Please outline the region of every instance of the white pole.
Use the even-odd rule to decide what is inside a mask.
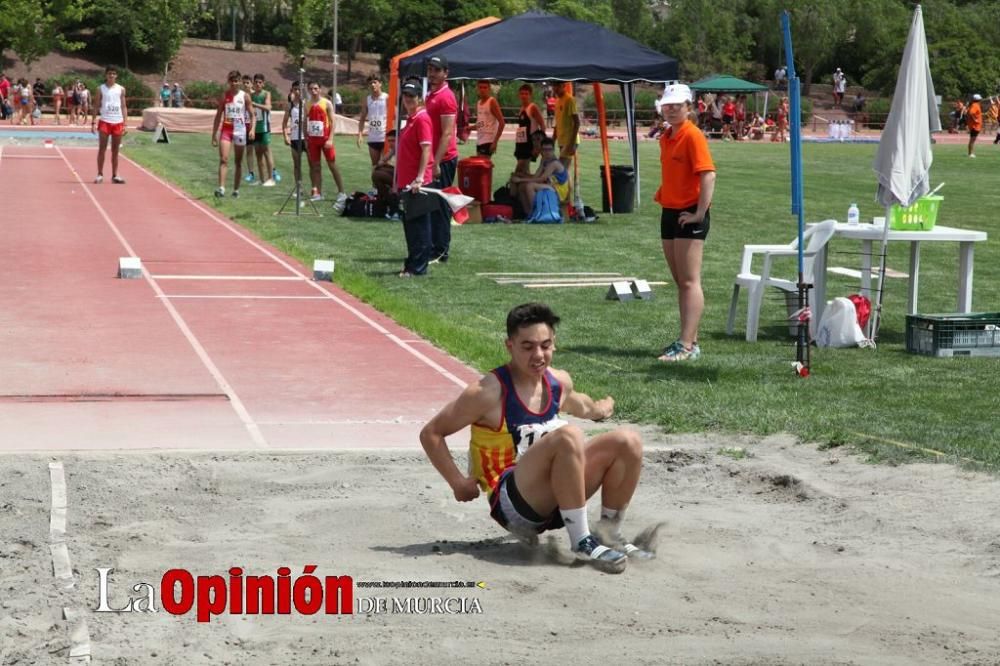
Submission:
[[[334,0],[333,5],[333,75],[332,79],[333,93],[333,102],[336,103],[337,87],[337,79],[339,63],[338,46],[338,18],[339,0]]]

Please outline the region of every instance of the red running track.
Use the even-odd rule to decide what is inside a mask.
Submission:
[[[126,185],[92,184],[94,148],[0,147],[0,177],[5,205],[0,220],[4,241],[0,251],[0,446],[4,450],[184,448],[303,448],[416,447],[421,425],[478,374],[331,284],[312,282],[310,270],[122,156]],[[144,279],[117,279],[118,257],[137,256],[143,260]]]

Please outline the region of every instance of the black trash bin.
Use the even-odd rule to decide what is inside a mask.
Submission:
[[[635,189],[635,172],[633,166],[621,165],[610,165],[611,183],[615,213],[631,213],[634,207]],[[609,204],[607,186],[603,164],[599,170],[602,194],[602,211],[606,213],[612,212]]]

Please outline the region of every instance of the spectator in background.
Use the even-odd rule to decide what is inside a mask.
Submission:
[[[540,151],[540,144],[535,146],[534,138],[537,132],[544,136],[545,121],[538,106],[533,103],[533,88],[531,84],[525,83],[519,87],[519,95],[521,106],[518,116],[518,124],[515,136],[515,145],[514,156],[517,161],[514,173],[519,174],[526,174],[530,172],[529,163],[537,158]]]
[[[556,101],[556,96],[550,87],[546,87],[545,99],[547,119],[547,127],[551,129],[555,127]]]
[[[5,74],[0,74],[0,120],[6,120],[11,114],[11,109],[8,103],[8,98],[11,86],[9,79]]]
[[[846,89],[846,78],[841,69],[837,68],[833,75],[833,94],[834,104],[837,108],[841,108]]]
[[[785,90],[787,87],[787,71],[784,65],[779,65],[774,74],[775,86],[777,90]]]
[[[341,95],[338,90],[338,92],[334,92],[332,96],[334,100],[334,107],[335,113],[339,115],[343,115],[343,101]]]
[[[741,141],[745,138],[746,132],[746,102],[745,95],[740,94],[736,96],[735,107],[735,124],[736,140]]]
[[[361,108],[358,124],[357,144],[360,148],[367,123],[368,136],[367,145],[371,164],[374,166],[380,162],[386,139],[387,107],[388,95],[382,91],[382,85],[378,75],[370,75],[367,81],[370,92],[365,98]],[[391,176],[389,182],[391,186]]]
[[[447,81],[448,73],[448,61],[443,56],[433,55],[426,62],[426,73],[429,85],[426,101],[426,111],[430,119],[433,133],[431,158],[434,187],[441,188],[449,187],[454,182],[458,158],[456,131],[457,114],[458,110],[456,98]],[[442,200],[441,209],[431,215],[431,258],[430,263],[447,262],[450,251],[451,229],[451,210]]]
[[[477,155],[492,157],[496,150],[505,127],[505,121],[498,102],[492,95],[491,81],[481,79],[477,84],[477,94],[478,98],[476,112],[477,145],[476,150]]]
[[[183,89],[179,83],[175,82],[172,87],[171,94],[171,106],[174,108],[183,108],[185,97]]]
[[[980,94],[973,94],[972,99],[966,111],[966,124],[969,132],[968,157],[975,158],[974,145],[978,136],[982,129],[982,112],[980,104],[982,98]]]
[[[90,104],[91,94],[86,85],[81,82],[78,82],[78,92],[79,98],[78,107],[78,119],[81,124],[85,124],[90,111]]]
[[[722,137],[723,141],[730,141],[733,136],[733,125],[735,121],[735,116],[736,108],[732,96],[724,96],[721,101],[722,119]]]
[[[36,108],[41,109],[43,101],[47,94],[46,86],[45,85],[41,78],[37,78],[32,87]]]
[[[60,118],[61,109],[65,95],[64,91],[60,84],[57,81],[52,90],[52,101],[54,110],[55,122],[57,125],[61,124],[61,116]]]
[[[776,114],[777,120],[775,130],[772,136],[772,142],[785,142],[786,138],[785,133],[788,127],[789,105],[789,101],[787,97],[783,97],[779,104]]]
[[[80,82],[77,80],[68,87],[67,90],[66,100],[68,121],[71,125],[75,125],[78,119],[79,93],[78,87]]]
[[[563,82],[560,87],[559,96],[556,103],[556,123],[554,136],[559,148],[559,158],[567,168],[572,164],[579,144],[579,130],[581,121],[571,83]]]
[[[171,103],[171,93],[169,84],[167,82],[163,82],[159,94],[161,107],[170,107]]]

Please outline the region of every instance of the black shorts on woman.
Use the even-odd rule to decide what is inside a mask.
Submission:
[[[687,208],[679,209],[662,208],[661,217],[661,240],[683,239],[706,240],[710,229],[710,210],[706,211],[704,218],[699,224],[689,223],[682,226],[679,222],[679,217],[682,212],[697,213],[697,203]]]

